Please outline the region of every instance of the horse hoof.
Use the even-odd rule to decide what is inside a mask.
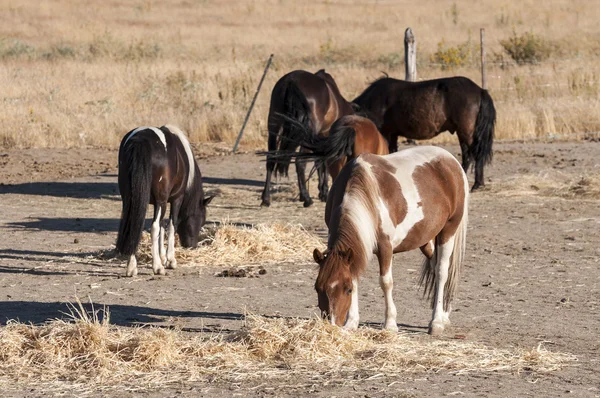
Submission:
[[[167,261],[166,268],[169,269],[176,269],[177,267],[177,263],[175,259]]]
[[[444,328],[443,326],[437,325],[431,325],[428,331],[428,333],[432,336],[440,336],[443,334]]]
[[[164,267],[160,267],[160,268],[153,270],[154,274],[157,275],[166,275],[166,272]]]
[[[261,205],[259,206],[264,207],[270,207],[271,204],[269,200],[262,200]]]
[[[327,195],[319,195],[319,198],[321,202],[326,202],[327,200]]]
[[[357,330],[358,328],[359,323],[358,320],[348,320],[344,326],[342,328],[345,330]]]
[[[304,201],[304,208],[309,207],[313,204],[313,200],[309,198],[309,199]]]
[[[479,188],[486,186],[483,184],[475,183],[471,189],[471,192],[473,192],[477,190],[479,190]]]
[[[136,268],[132,270],[127,269],[129,270],[126,271],[126,276],[128,277],[132,277],[137,276],[138,272],[137,268]]]
[[[385,324],[385,329],[390,331],[393,332],[398,332],[398,330],[399,330],[397,325],[394,321],[394,323]]]

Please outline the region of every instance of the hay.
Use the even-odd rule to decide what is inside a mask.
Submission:
[[[312,262],[312,253],[315,248],[324,249],[321,239],[307,231],[300,224],[258,224],[250,226],[237,226],[226,221],[217,225],[206,226],[201,233],[199,245],[196,249],[184,249],[178,243],[178,236],[176,235],[176,247],[175,254],[179,265],[186,266],[228,266],[290,262]],[[140,264],[152,262],[151,251],[151,238],[149,233],[144,230],[136,256]],[[102,252],[97,256],[103,260],[110,260],[115,258],[114,250]]]
[[[435,339],[422,335],[395,333],[367,328],[347,332],[317,319],[270,319],[248,314],[243,329],[235,334],[193,334],[155,327],[117,327],[109,324],[107,310],[101,320],[97,314],[88,315],[80,304],[73,314],[72,322],[57,320],[39,326],[10,322],[0,330],[0,386],[7,388],[20,383],[30,385],[41,384],[50,389],[68,388],[83,391],[95,391],[99,389],[124,388],[135,390],[157,388],[169,383],[222,380],[235,381],[264,378],[283,380],[301,376],[310,377],[312,381],[344,377],[345,382],[352,382],[376,375],[392,375],[429,371],[448,371],[452,373],[502,371],[518,372],[523,371],[546,372],[556,370],[576,359],[572,355],[552,352],[540,346],[530,350],[516,349],[495,349],[471,342]]]
[[[556,172],[552,173],[547,172],[534,175],[523,175],[493,184],[490,190],[492,192],[508,196],[525,196],[534,195],[550,197],[558,197],[568,199],[600,199],[600,173],[575,177]]]

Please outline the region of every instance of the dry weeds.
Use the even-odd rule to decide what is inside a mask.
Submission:
[[[525,196],[534,195],[550,197],[556,197],[568,199],[600,199],[600,174],[594,174],[583,176],[574,177],[568,174],[548,171],[534,175],[530,174],[522,175],[503,181],[494,184],[489,191],[508,196]]]
[[[206,226],[201,233],[199,245],[196,249],[186,249],[177,245],[175,252],[178,263],[185,266],[236,266],[240,265],[291,262],[312,262],[312,253],[315,248],[324,248],[321,240],[307,231],[300,224],[262,224],[237,226],[226,221],[216,225]],[[144,231],[136,256],[139,263],[152,263],[150,233]],[[100,253],[103,259],[114,259],[114,251]],[[176,234],[176,243],[178,238]]]
[[[441,1],[399,4],[394,1],[355,1],[296,2],[269,0],[224,3],[212,0],[197,2],[113,1],[109,3],[61,0],[41,4],[35,0],[0,3],[0,12],[12,21],[0,27],[0,81],[3,86],[0,140],[1,147],[47,147],[102,146],[116,148],[124,132],[139,125],[162,125],[168,122],[180,125],[194,143],[219,142],[232,146],[269,54],[275,52],[275,60],[242,141],[243,148],[266,148],[266,118],[271,87],[280,76],[293,69],[328,69],[338,82],[344,95],[350,100],[385,71],[396,77],[404,76],[402,38],[405,27],[412,26],[418,41],[419,79],[461,74],[480,82],[477,54],[463,67],[445,71],[429,61],[441,41],[452,47],[468,41],[477,45],[479,28],[486,27],[489,87],[498,111],[497,139],[517,139],[576,134],[573,138],[582,138],[586,132],[600,132],[600,106],[599,64],[600,9],[590,0],[508,1],[500,5],[494,0],[449,3]],[[543,64],[518,66],[504,55],[500,42],[515,33],[532,32],[550,44],[553,53]],[[445,133],[436,142],[457,140]]]
[[[44,325],[28,325],[12,321],[0,330],[0,385],[7,387],[15,383],[44,384],[48,390],[66,388],[82,391],[115,388],[138,390],[163,387],[167,384],[208,380],[289,379],[299,375],[311,376],[313,380],[342,380],[348,384],[374,375],[440,371],[455,373],[500,371],[515,372],[527,371],[546,372],[557,370],[575,360],[572,355],[547,351],[541,344],[533,349],[498,349],[462,340],[434,339],[418,334],[394,333],[362,327],[354,332],[348,332],[317,319],[271,319],[249,314],[241,331],[233,334],[191,334],[176,330],[153,327],[119,327],[110,325],[108,309],[89,314],[80,303],[72,309],[72,321],[56,320]]]

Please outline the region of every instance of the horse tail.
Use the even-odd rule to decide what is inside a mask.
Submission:
[[[337,120],[332,126],[328,137],[313,136],[308,142],[302,145],[314,153],[312,157],[318,164],[335,162],[345,157],[351,157],[354,152],[354,146],[356,139],[356,131],[354,127],[343,122],[343,118]]]
[[[287,152],[294,152],[298,147],[302,141],[305,141],[307,132],[312,133],[310,118],[311,111],[310,106],[304,94],[299,88],[295,82],[290,80],[287,85],[284,97],[284,123],[278,147],[278,152],[282,153]],[[278,159],[276,169],[276,174],[287,176],[291,158],[283,156]]]
[[[448,271],[448,277],[444,289],[444,293],[443,306],[445,311],[448,311],[452,300],[455,294],[459,279],[466,247],[466,240],[468,221],[469,187],[466,174],[463,171],[464,188],[463,215],[454,236],[453,251],[450,260]],[[431,307],[434,308],[435,302],[435,297],[434,293],[436,280],[435,273],[435,268],[437,264],[438,247],[435,247],[432,257],[425,259],[422,265],[421,273],[419,283],[420,286],[424,286],[424,296],[428,297],[431,301]]]
[[[496,112],[493,101],[487,90],[481,90],[481,101],[475,124],[475,128],[472,145],[469,148],[469,156],[476,161],[476,167],[483,168],[484,164],[488,164],[492,161],[493,153],[492,147],[493,145],[495,124],[496,120]]]
[[[129,256],[135,254],[142,234],[147,208],[149,203],[152,179],[151,146],[149,142],[141,140],[134,140],[135,136],[128,145],[120,148],[119,159],[119,187],[122,198],[122,211],[116,246],[117,252]]]

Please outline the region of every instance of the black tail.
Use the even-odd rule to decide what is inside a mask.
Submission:
[[[311,129],[295,120],[285,116],[281,116],[285,121],[291,125],[294,130],[296,135],[293,142],[296,148],[299,146],[311,152],[270,151],[268,152],[259,152],[259,154],[266,155],[274,159],[284,159],[289,162],[291,158],[306,160],[315,162],[313,172],[319,165],[337,161],[345,157],[349,157],[353,155],[356,136],[356,132],[354,127],[344,124],[343,119],[339,119],[333,124],[327,137],[314,135]]]
[[[476,120],[473,141],[469,149],[469,155],[476,161],[476,167],[479,166],[481,170],[484,165],[492,162],[493,152],[493,148],[494,133],[496,118],[496,111],[492,99],[487,90],[482,90],[481,101],[479,111]]]
[[[289,81],[285,92],[284,101],[284,122],[281,137],[280,137],[277,150],[281,153],[288,152],[294,152],[298,147],[300,142],[304,141],[305,131],[312,131],[310,119],[310,107],[304,95],[294,81]],[[288,176],[288,170],[291,158],[281,157],[277,160],[276,173]]]
[[[144,225],[146,212],[150,198],[150,194],[152,178],[151,151],[150,144],[146,141],[137,140],[120,149],[119,158],[119,187],[122,198],[122,212],[116,246],[117,251],[121,254],[129,256],[135,254],[140,240]]]

